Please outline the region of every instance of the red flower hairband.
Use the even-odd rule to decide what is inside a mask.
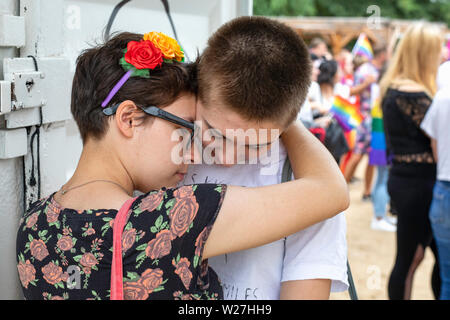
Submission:
[[[183,50],[176,40],[160,32],[151,32],[144,35],[143,39],[139,41],[130,41],[127,45],[127,49],[123,51],[126,53],[120,60],[120,64],[126,72],[124,76],[119,81],[110,92],[107,97],[103,102],[101,106],[105,108],[114,96],[130,77],[137,76],[146,78],[150,78],[150,70],[153,70],[158,67],[161,67],[163,62],[169,63],[173,63],[173,61],[184,62],[184,52]]]

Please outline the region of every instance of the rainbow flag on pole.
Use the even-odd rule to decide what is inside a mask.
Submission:
[[[343,128],[344,132],[348,132],[352,130],[357,128],[362,122],[363,118],[359,110],[359,106],[357,104],[353,104],[349,101],[338,95],[334,99],[332,107],[330,110],[334,117],[340,125]]]
[[[356,129],[353,129],[353,130],[346,132],[344,132],[344,135],[346,139],[350,150],[353,150],[355,146],[356,142]]]
[[[370,60],[374,59],[373,58],[373,51],[372,46],[367,36],[363,33],[358,37],[358,39],[352,51],[352,55],[355,56],[360,55],[365,57]]]
[[[371,113],[372,117],[372,123],[371,146],[371,150],[369,153],[369,164],[378,166],[383,165],[387,165],[386,144],[385,136],[384,132],[383,119],[382,111],[380,103],[380,99],[376,99],[373,106]]]

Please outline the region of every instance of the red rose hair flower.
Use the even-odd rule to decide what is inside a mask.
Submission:
[[[142,41],[130,41],[127,46],[127,51],[125,54],[125,61],[132,65],[137,69],[153,69],[157,67],[162,65],[163,59],[161,50],[155,47],[155,45],[150,41],[140,40]]]

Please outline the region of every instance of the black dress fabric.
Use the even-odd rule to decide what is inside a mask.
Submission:
[[[433,189],[436,177],[436,165],[432,153],[430,140],[421,129],[420,125],[427,111],[431,104],[432,100],[425,92],[405,92],[389,88],[382,102],[383,115],[388,154],[393,163],[389,173],[388,190],[392,205],[396,208],[398,218],[397,227],[397,252],[394,266],[389,279],[388,290],[390,299],[399,300],[405,298],[408,274],[411,272],[417,250],[420,245],[423,249],[430,247],[435,256],[436,260],[432,276],[432,286],[435,297],[439,297],[440,282],[437,252],[428,215],[433,195]]]

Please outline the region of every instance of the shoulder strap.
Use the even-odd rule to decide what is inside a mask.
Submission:
[[[123,230],[128,219],[128,215],[127,214],[132,204],[136,198],[130,198],[124,203],[115,218],[113,226],[113,254],[111,271],[110,300],[123,300],[123,275],[122,252],[122,238]]]
[[[282,174],[282,178],[281,182],[286,182],[292,180],[292,173],[293,173],[291,165],[288,157],[287,156],[283,166]]]

